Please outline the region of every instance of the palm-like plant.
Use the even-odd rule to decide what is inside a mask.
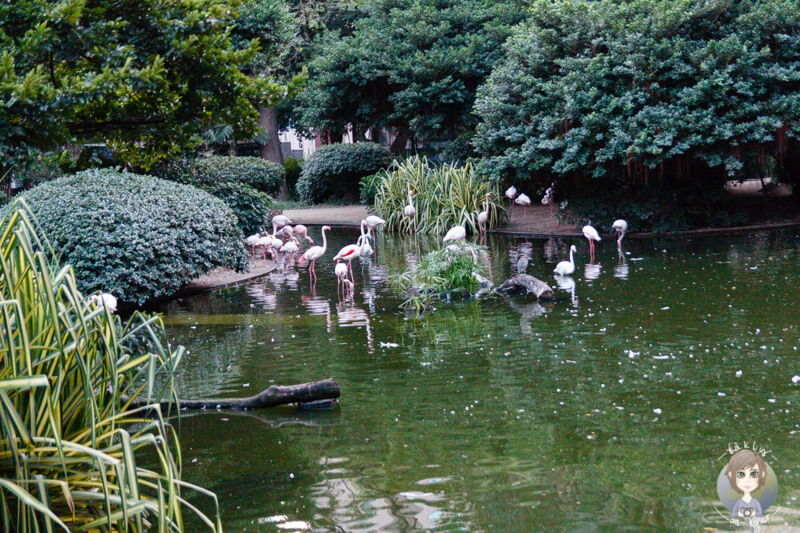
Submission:
[[[59,267],[49,243],[39,235],[25,204],[13,206],[0,221],[0,449],[0,513],[4,530],[15,533],[65,531],[183,531],[182,509],[195,510],[212,531],[221,531],[218,508],[210,519],[183,498],[182,490],[189,487],[209,496],[216,508],[216,495],[180,480],[180,451],[176,436],[155,402],[147,407],[132,407],[132,403],[175,396],[172,377],[184,348],[171,349],[166,340],[160,318],[135,314],[126,324],[104,307],[95,307],[77,290],[72,266]],[[141,448],[149,448],[148,469],[137,464]]]
[[[463,166],[447,164],[436,166],[429,163],[427,159],[414,156],[402,162],[396,162],[394,166],[376,177],[379,182],[374,205],[375,211],[387,221],[387,230],[396,232],[413,231],[441,236],[454,225],[464,225],[468,232],[479,232],[478,215],[484,208],[485,195],[490,192],[488,228],[499,225],[505,213],[495,182],[483,180],[469,163]],[[407,202],[409,189],[415,192],[416,215],[412,218],[403,216],[403,209]]]

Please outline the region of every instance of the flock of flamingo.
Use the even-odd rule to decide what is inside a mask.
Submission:
[[[294,225],[291,219],[283,215],[277,215],[272,218],[272,235],[261,228],[259,232],[246,238],[246,242],[251,248],[253,257],[256,257],[257,249],[261,249],[261,255],[265,260],[268,255],[275,262],[280,254],[291,264],[295,262],[295,257],[301,247],[300,237],[312,245],[314,241],[308,235],[308,228],[301,224]],[[354,287],[352,260],[359,257],[368,258],[375,253],[370,241],[374,240],[376,229],[387,221],[373,214],[360,221],[361,233],[356,243],[345,246],[334,256],[334,270],[339,290],[352,291]],[[327,224],[321,227],[323,246],[315,245],[308,248],[296,262],[300,264],[309,263],[309,276],[313,284],[317,278],[314,264],[327,252],[327,240],[325,232],[331,229]],[[569,260],[559,262],[553,272],[559,276],[568,276],[575,272],[574,253],[578,251],[575,245],[571,245],[569,252]],[[595,260],[595,242],[602,241],[598,231],[590,225],[585,225],[581,231],[589,242],[591,262]],[[449,229],[443,239],[443,243],[464,241],[467,234],[465,225],[457,225]],[[482,210],[477,217],[480,233],[485,235],[489,214],[489,199],[492,193],[486,193]],[[505,191],[505,196],[518,205],[525,206],[531,205],[531,199],[524,193],[518,194],[516,187],[512,186]],[[617,234],[617,246],[621,250],[622,241],[627,231],[628,225],[625,220],[619,219],[614,222],[612,227]],[[408,203],[403,210],[403,215],[408,218],[415,218],[414,191],[408,190]],[[543,205],[553,205],[553,188],[549,187],[542,200]],[[527,268],[527,261],[517,263],[517,271],[521,273]]]

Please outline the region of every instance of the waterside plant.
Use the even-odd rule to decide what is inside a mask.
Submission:
[[[156,400],[175,397],[172,375],[185,350],[168,345],[161,319],[136,313],[124,323],[103,304],[93,305],[79,290],[71,265],[60,266],[48,241],[43,238],[23,202],[7,212],[0,223],[0,400],[0,513],[3,531],[15,533],[66,531],[184,532],[183,510],[195,512],[211,531],[222,531],[215,494],[182,481],[180,446],[173,428],[166,422]],[[210,518],[183,499],[188,488],[209,496],[216,512]],[[143,467],[142,452],[147,452],[147,468]]]
[[[387,221],[387,231],[429,233],[438,236],[444,235],[453,225],[462,225],[470,232],[475,233],[479,231],[478,215],[484,208],[486,194],[490,192],[487,227],[491,228],[500,224],[505,214],[496,183],[482,179],[470,163],[460,166],[453,164],[434,165],[425,158],[414,156],[400,162],[396,162],[392,168],[376,175],[377,187],[374,203],[374,210]],[[413,202],[416,212],[415,217],[405,217],[403,211],[408,202],[408,191],[414,192]]]

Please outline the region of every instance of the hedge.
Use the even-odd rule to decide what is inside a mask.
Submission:
[[[124,301],[139,304],[152,299],[172,294],[189,281],[215,267],[230,267],[243,271],[249,262],[242,232],[237,228],[235,216],[224,202],[197,188],[148,176],[115,171],[94,169],[50,181],[31,189],[22,195],[47,236],[62,256],[63,262],[74,266],[80,290],[87,293],[99,290],[113,293]]]
[[[281,187],[285,182],[285,171],[283,166],[278,163],[255,157],[236,156],[238,157],[214,156],[214,157],[195,159],[196,179],[209,184],[234,181],[246,184],[268,194],[273,196],[277,195]]]

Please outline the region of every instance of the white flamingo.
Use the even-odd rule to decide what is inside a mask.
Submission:
[[[555,274],[564,276],[573,274],[575,270],[574,255],[573,255],[577,250],[576,245],[571,245],[570,248],[569,261],[563,261],[557,264],[556,268],[554,270]]]
[[[408,191],[408,199],[409,203],[404,207],[403,212],[404,216],[414,220],[416,211],[413,201],[414,192],[410,188]],[[414,229],[410,223],[409,228],[409,233],[411,233]]]
[[[272,218],[273,232],[273,237],[279,228],[283,228],[287,224],[293,223],[291,219],[283,215],[277,215]]]
[[[301,224],[296,224],[293,229],[293,233],[306,240],[313,246],[314,242],[308,235],[308,231],[307,227]]]
[[[360,257],[364,258],[368,258],[373,255],[374,251],[370,244],[369,239],[370,241],[369,232],[365,233],[364,229],[367,224],[366,220],[362,220],[361,225],[361,235],[356,243],[361,246]]]
[[[345,288],[345,292],[353,288],[354,284],[347,277],[348,267],[343,263],[337,261],[334,271],[337,278],[337,293],[341,288],[343,284]]]
[[[622,219],[618,219],[612,224],[612,228],[618,233],[617,245],[621,250],[622,245],[622,241],[628,229],[628,225],[626,221]]]
[[[117,308],[118,302],[116,297],[111,294],[107,293],[103,293],[101,294],[96,294],[89,297],[90,302],[96,307],[105,307],[111,314],[115,313]]]
[[[448,231],[443,239],[443,242],[447,242],[451,241],[455,242],[464,240],[466,236],[466,231],[465,226],[459,225],[453,227]]]
[[[387,222],[383,219],[375,215],[367,216],[365,220],[368,227],[368,232],[375,238],[374,236],[378,226],[383,225]]]
[[[268,250],[273,260],[275,259],[274,253],[272,245],[274,239],[269,235],[265,235],[257,240],[254,247],[262,247],[263,249],[262,254],[265,261]]]
[[[517,190],[515,186],[512,185],[512,186],[508,188],[505,192],[505,196],[510,200],[508,201],[513,201],[517,194]]]
[[[514,203],[524,207],[531,205],[531,200],[525,193],[521,193],[514,199]],[[523,223],[526,219],[526,214],[527,210],[523,210],[523,215],[524,216]]]
[[[299,249],[299,241],[293,237],[281,246],[279,252],[286,254],[289,256],[290,263],[294,261],[294,256]]]
[[[590,225],[587,225],[582,228],[582,232],[589,242],[590,248],[590,256],[594,259],[595,252],[595,248],[594,241],[600,242],[601,238],[599,234],[595,228]]]
[[[251,246],[252,253],[252,257],[255,258],[255,246],[256,248],[258,242],[261,237],[262,236],[259,233],[249,236],[246,238],[246,242],[248,246]]]
[[[481,234],[486,234],[486,225],[488,221],[489,215],[489,199],[492,193],[486,193],[484,201],[484,210],[479,213],[477,218]]]
[[[306,251],[298,262],[302,263],[310,260],[309,272],[312,277],[316,278],[315,269],[315,261],[324,255],[327,249],[327,245],[325,231],[332,229],[326,225],[321,228],[323,242],[323,246],[313,246]]]

